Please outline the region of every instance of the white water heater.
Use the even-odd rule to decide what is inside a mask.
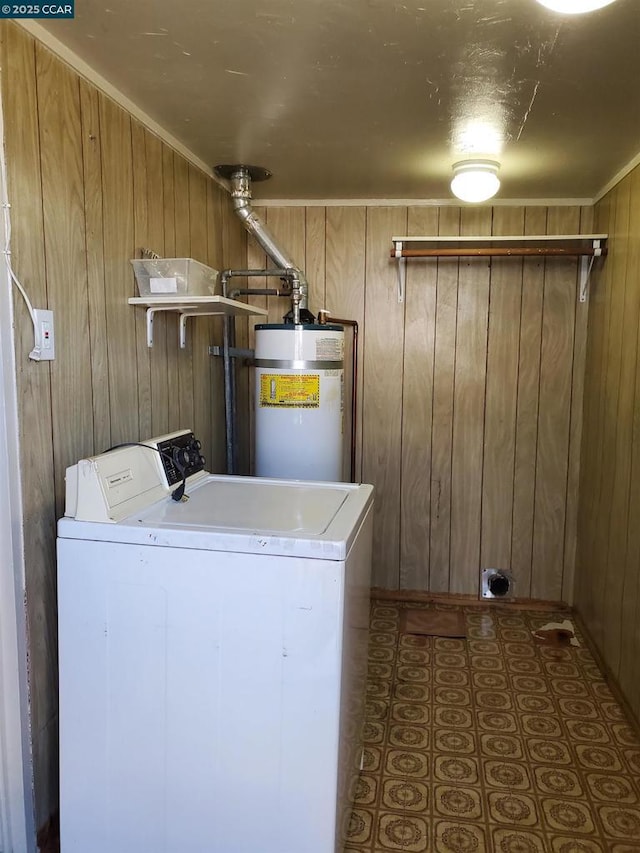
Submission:
[[[344,334],[342,326],[328,325],[259,324],[255,328],[255,471],[257,476],[304,480],[341,481],[343,468],[344,352]]]

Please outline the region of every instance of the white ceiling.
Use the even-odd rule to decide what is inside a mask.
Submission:
[[[330,199],[447,199],[452,163],[473,154],[495,156],[501,161],[502,199],[592,199],[640,150],[640,0],[618,0],[607,8],[586,15],[562,16],[548,11],[533,0],[181,0],[83,0],[76,4],[76,20],[47,22],[47,29],[207,164],[247,162],[273,171],[270,182],[254,186],[255,198]]]

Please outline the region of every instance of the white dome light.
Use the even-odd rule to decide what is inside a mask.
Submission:
[[[613,0],[538,0],[539,3],[553,11],[565,14],[578,14],[597,10],[606,6],[615,1]]]
[[[497,175],[500,163],[490,160],[466,160],[453,164],[454,177],[451,183],[451,189],[454,195],[462,201],[476,203],[488,200],[496,194],[500,186],[500,181]]]

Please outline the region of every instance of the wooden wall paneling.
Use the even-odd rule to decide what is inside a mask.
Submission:
[[[211,422],[212,445],[207,463],[208,470],[216,473],[225,471],[225,437],[223,364],[221,358],[210,356],[210,374],[212,401]],[[212,180],[207,180],[207,263],[221,273],[225,268],[223,249],[223,231],[224,225],[223,202],[228,203],[219,186]],[[211,330],[211,344],[221,346],[223,342],[222,318],[214,318]],[[246,346],[246,320],[238,319],[236,323],[239,346]]]
[[[102,165],[105,275],[106,287],[106,305],[112,438],[113,444],[140,439],[136,367],[136,344],[135,311],[126,301],[134,293],[130,263],[134,250],[132,153],[131,143],[131,118],[127,113],[104,95],[100,95],[99,105]]]
[[[620,570],[625,551],[620,540],[626,531],[628,504],[628,463],[627,448],[620,445],[628,441],[628,424],[623,420],[629,411],[629,389],[620,385],[625,335],[636,334],[637,324],[625,311],[631,311],[634,297],[626,295],[629,246],[629,225],[631,194],[631,175],[617,185],[616,214],[616,253],[611,257],[612,274],[607,351],[607,367],[604,386],[603,453],[600,520],[601,536],[596,538],[596,560],[607,580],[601,585],[604,629],[602,649],[611,668],[617,675],[620,655],[620,619],[624,574]],[[629,358],[624,361],[632,363],[631,377],[635,370],[635,357],[629,351]],[[629,379],[629,370],[626,364],[625,378]]]
[[[589,606],[584,612],[584,617],[588,619],[594,640],[600,649],[604,649],[604,601],[605,571],[608,530],[602,522],[603,514],[607,517],[608,509],[604,495],[608,476],[602,468],[609,463],[606,448],[607,423],[606,396],[606,383],[610,344],[608,337],[613,307],[612,302],[615,289],[616,258],[619,239],[617,219],[620,207],[618,201],[619,185],[609,195],[604,210],[608,218],[609,254],[602,270],[592,284],[590,298],[590,328],[588,341],[589,359],[587,366],[591,391],[586,412],[591,440],[583,459],[582,477],[586,491],[590,498],[586,519],[588,524],[581,526],[586,557],[586,564],[591,568],[585,579],[585,590],[589,590],[586,596]]]
[[[255,458],[255,419],[254,415],[255,399],[254,369],[239,365],[239,375],[245,389],[248,402],[248,420],[245,439],[248,453],[247,465],[250,472],[254,472]],[[270,305],[267,297],[259,296],[252,296],[248,298],[249,303],[259,307],[268,309],[275,319],[270,316],[249,317],[247,322],[248,348],[255,348],[255,326],[262,323],[275,322],[281,322],[281,317],[276,312],[276,305],[284,304],[284,300],[272,299]],[[248,269],[266,269],[270,264],[265,253],[255,239],[247,233],[246,238],[246,253],[247,261],[246,265]],[[259,289],[260,288],[277,287],[281,282],[270,278],[249,278],[242,286]],[[267,209],[254,206],[254,210],[262,222],[266,223]],[[285,312],[280,309],[280,315]],[[236,218],[235,212],[232,217]]]
[[[399,547],[402,396],[403,306],[397,302],[396,266],[389,259],[388,252],[391,236],[406,233],[407,213],[405,208],[367,208],[365,321],[366,335],[364,354],[363,450],[362,477],[376,486],[374,537],[373,585],[394,590],[399,587]]]
[[[305,250],[306,234],[305,207],[269,207],[261,216],[276,239],[279,246],[294,262],[301,270],[305,271]],[[270,323],[282,323],[283,317],[290,309],[290,302],[286,299],[275,297],[268,297],[267,304],[269,314],[266,321]],[[266,287],[278,287],[281,282],[277,279],[267,279]],[[274,267],[273,262],[269,261],[267,266]]]
[[[511,569],[511,550],[513,523],[514,481],[519,350],[523,271],[523,260],[518,258],[499,258],[491,260],[490,277],[485,423],[482,488],[481,569],[496,568]],[[524,207],[495,207],[493,213],[493,235],[518,235],[524,233]],[[518,577],[514,574],[516,595],[518,588]]]
[[[189,164],[177,154],[174,158],[174,193],[175,211],[176,257],[185,258],[190,257],[191,245],[191,231],[189,189]],[[180,428],[192,428],[195,421],[194,400],[194,383],[192,358],[193,348],[193,335],[187,335],[185,348],[178,348],[178,384],[177,395],[180,418]],[[175,328],[177,317],[171,317],[171,325]]]
[[[431,448],[437,273],[437,261],[429,259],[425,262],[415,261],[408,263],[405,300],[403,370],[400,550],[400,589],[429,590],[429,567],[431,484]],[[437,235],[439,214],[438,207],[409,207],[408,213],[407,236]]]
[[[188,334],[192,340],[193,383],[194,387],[194,417],[193,428],[196,435],[201,437],[205,457],[210,458],[213,452],[212,417],[213,403],[211,381],[211,358],[208,353],[213,322],[211,317],[188,319]],[[191,231],[190,236],[190,257],[203,263],[207,261],[207,179],[201,171],[189,165],[189,198]]]
[[[434,371],[431,449],[430,526],[430,592],[448,592],[450,587],[451,511],[451,489],[453,412],[459,260],[451,258],[437,260],[436,324],[434,350]],[[460,207],[445,207],[440,210],[439,235],[457,235],[460,231]]]
[[[93,416],[93,444],[92,453],[99,453],[111,446],[110,400],[109,395],[105,293],[105,276],[103,244],[102,176],[101,161],[101,145],[98,91],[84,80],[80,80],[84,189],[84,199],[88,308]]]
[[[640,557],[640,550],[638,528],[632,525],[640,523],[637,510],[638,503],[630,505],[634,511],[628,534],[629,541],[626,571],[630,580],[625,582],[625,594],[623,614],[620,684],[625,691],[636,717],[640,716],[640,595],[638,589],[640,585],[637,568]],[[634,416],[634,456],[637,452],[639,431],[637,427],[638,416]],[[632,479],[632,499],[639,499],[636,479]],[[638,406],[637,401],[640,397],[640,372],[636,382],[636,410]],[[637,466],[634,461],[633,473],[637,475]],[[631,558],[636,558],[634,563]]]
[[[518,360],[518,383],[517,398],[511,560],[511,567],[517,582],[516,592],[519,597],[529,597],[531,592],[531,569],[532,559],[536,458],[537,452],[539,389],[545,261],[541,258],[525,258],[523,264],[522,295],[520,321],[520,338]],[[543,207],[530,207],[525,210],[525,234],[546,234],[547,209]]]
[[[588,308],[588,300],[582,304],[579,300],[579,277],[576,282],[575,325],[571,401],[568,472],[566,507],[562,601],[573,605],[577,546],[577,534],[580,467],[584,397],[585,363],[587,342]],[[580,211],[580,233],[593,233],[593,207],[582,207]]]
[[[326,292],[326,207],[306,207],[305,212],[305,271],[309,284],[309,310],[318,319],[320,309],[327,309]],[[352,349],[353,333],[351,328],[344,327],[344,367],[342,432],[344,437],[342,479],[346,481],[350,480],[350,414]],[[345,288],[350,287],[350,282],[345,282]],[[345,315],[334,315],[341,317]]]
[[[25,531],[26,607],[29,630],[30,695],[36,825],[40,825],[55,809],[58,801],[57,744],[57,648],[55,562],[55,526],[50,363],[29,361],[28,354],[33,347],[33,328],[22,298],[16,293],[14,301],[18,398],[20,425],[24,523]],[[5,147],[12,233],[11,247],[13,269],[36,307],[47,307],[47,301],[41,173],[34,40],[12,23],[2,21],[2,97],[6,128],[20,128],[19,134],[6,132]]]
[[[366,327],[364,323],[365,293],[365,263],[366,211],[364,207],[326,207],[326,218],[325,303],[333,315],[345,319],[352,319],[358,322],[359,343],[356,424],[356,481],[362,481],[363,380],[364,361],[363,357],[366,335]],[[345,329],[345,415],[344,420],[345,460],[343,472],[345,479],[349,479],[350,465],[351,406],[352,392],[351,367],[353,334],[351,329]]]
[[[607,444],[605,462],[607,487],[602,490],[607,503],[600,521],[607,527],[607,545],[602,567],[607,577],[603,592],[604,603],[603,620],[605,628],[603,653],[614,674],[619,675],[621,661],[623,597],[626,575],[627,534],[629,522],[630,475],[632,463],[633,417],[635,398],[636,356],[640,310],[640,289],[630,268],[631,263],[640,261],[640,257],[634,253],[630,226],[632,177],[630,173],[618,186],[618,209],[616,215],[616,230],[621,237],[613,260],[612,308],[610,312],[609,349],[606,395],[608,414]]]
[[[176,257],[176,212],[175,189],[175,175],[174,162],[177,157],[169,147],[163,143],[162,148],[163,211],[165,257]],[[168,428],[170,432],[180,429],[184,422],[181,415],[180,406],[175,403],[178,398],[179,388],[178,331],[176,327],[176,320],[175,316],[168,316],[165,321],[166,333],[168,404]]]
[[[490,267],[487,259],[472,258],[460,260],[459,271],[454,396],[453,438],[451,494],[451,567],[450,592],[473,593],[479,591],[480,542],[482,487],[482,467],[487,348],[487,329]],[[491,230],[491,208],[463,208],[461,212],[461,235],[489,234]]]
[[[624,371],[621,375],[621,390],[626,396],[629,392],[625,385],[633,386],[633,398],[630,413],[626,414],[630,422],[630,432],[627,436],[627,463],[629,467],[629,499],[627,511],[626,551],[624,561],[623,591],[620,624],[621,638],[619,682],[637,716],[640,716],[640,573],[639,569],[640,563],[640,342],[638,338],[639,293],[640,289],[637,278],[640,267],[640,169],[636,168],[631,175],[631,203],[629,223],[629,252],[626,272],[627,276],[627,292],[631,298],[629,322],[635,324],[635,333],[629,325],[625,339],[625,352]],[[632,379],[627,360],[635,356]],[[619,567],[612,563],[610,571],[618,571]]]
[[[236,415],[239,473],[248,474],[253,471],[253,369],[242,360],[236,360],[235,366],[237,386]],[[225,266],[233,269],[256,268],[265,269],[266,260],[255,240],[248,235],[229,203],[224,205],[224,240]],[[253,326],[265,317],[240,321],[236,320],[237,339],[244,346],[254,347]],[[231,282],[230,288],[266,287],[264,278],[233,278]],[[250,297],[251,303],[266,307],[266,297]]]
[[[54,311],[57,336],[56,358],[51,367],[55,494],[56,516],[64,514],[65,470],[80,458],[90,455],[93,449],[93,420],[90,341],[86,333],[88,325],[88,309],[80,101],[78,77],[44,48],[37,44],[36,55],[46,270],[47,276],[48,306]],[[73,417],[69,417],[71,402]]]
[[[167,343],[167,326],[171,319],[161,312],[154,316],[154,344],[149,353],[150,361],[151,405],[151,435],[156,436],[166,434],[169,430],[169,402],[170,392],[168,380]],[[164,194],[162,144],[159,138],[145,129],[144,135],[147,181],[147,228],[148,248],[164,257]]]
[[[320,309],[327,308],[326,301],[326,277],[325,262],[326,240],[326,207],[306,207],[305,212],[305,272],[309,282],[310,293],[309,298],[309,308],[316,318]],[[349,336],[348,329],[345,337]]]
[[[574,600],[597,642],[601,639],[602,628],[600,621],[601,617],[596,604],[596,588],[598,584],[598,573],[590,570],[597,531],[601,452],[599,442],[600,409],[602,365],[605,348],[604,330],[608,325],[611,264],[609,255],[603,262],[594,264],[589,291],[589,310],[587,346],[585,360],[584,436],[581,449],[580,486],[581,499],[578,521],[577,554],[578,572],[574,586]],[[610,234],[609,246],[614,245],[615,213],[614,195],[611,191],[598,205],[595,212],[595,232]]]
[[[149,247],[148,208],[148,179],[146,158],[145,129],[135,120],[131,120],[133,179],[134,225],[134,251],[129,258],[138,258],[141,254],[140,249]],[[146,339],[146,318],[144,309],[129,307],[135,317],[138,394],[139,434],[141,439],[152,437],[152,415],[150,351]],[[137,288],[134,282],[130,296],[137,295]]]
[[[572,259],[556,259],[546,264],[543,315],[538,428],[538,450],[536,464],[536,481],[531,592],[533,597],[560,600],[562,592],[566,498],[571,396],[571,381],[575,318],[577,262]],[[579,228],[579,207],[549,208],[547,222],[549,233],[576,234]]]

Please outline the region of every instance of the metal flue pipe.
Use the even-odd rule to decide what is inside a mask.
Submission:
[[[301,323],[301,311],[308,309],[308,283],[304,274],[280,247],[275,238],[254,211],[251,204],[252,196],[251,188],[252,180],[267,180],[272,174],[263,168],[238,164],[236,165],[220,165],[215,167],[215,171],[218,176],[228,180],[234,209],[246,229],[257,241],[277,267],[293,271],[297,274],[291,278],[291,295],[293,311],[293,321],[296,326]]]

